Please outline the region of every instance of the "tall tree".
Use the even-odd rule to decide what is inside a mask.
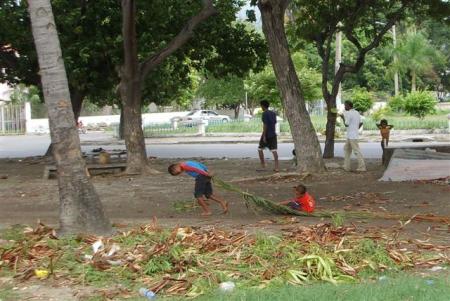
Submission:
[[[336,100],[340,84],[347,74],[359,72],[363,66],[368,52],[377,47],[380,43],[383,37],[393,25],[407,15],[408,10],[413,10],[422,13],[428,11],[430,7],[434,10],[437,6],[448,5],[441,1],[432,0],[426,1],[405,0],[387,1],[358,1],[322,0],[318,1],[300,0],[294,0],[291,9],[294,22],[289,23],[294,28],[290,31],[296,36],[314,43],[322,61],[322,92],[327,105],[327,115],[326,138],[324,153],[324,158],[330,158],[334,156],[334,142],[336,121],[337,117]],[[334,75],[334,67],[332,55],[333,43],[335,35],[338,31],[342,32],[346,38],[356,48],[357,54],[353,60],[342,62]]]
[[[120,82],[119,89],[123,108],[124,118],[124,132],[127,151],[127,172],[130,173],[154,172],[150,167],[148,163],[142,126],[141,105],[142,107],[142,90],[144,81],[148,74],[164,61],[165,59],[182,46],[193,36],[194,30],[199,24],[217,12],[211,0],[204,0],[202,9],[186,23],[179,33],[165,46],[152,55],[146,58],[140,62],[138,56],[138,44],[136,30],[136,0],[122,0],[122,10],[124,58],[124,63],[120,71]]]
[[[58,171],[58,180],[60,204],[60,232],[64,234],[85,232],[96,233],[107,233],[111,231],[111,225],[103,210],[102,205],[94,187],[87,176],[85,163],[82,157],[79,137],[74,122],[74,116],[71,106],[69,88],[56,27],[51,5],[49,0],[28,0],[33,35],[38,57],[41,78],[45,101],[48,109],[51,137],[54,148],[54,156]]]
[[[400,42],[398,47],[394,50],[398,58],[397,64],[393,67],[396,68],[402,73],[410,72],[411,80],[411,90],[412,92],[416,91],[418,76],[419,76],[426,72],[433,72],[435,66],[441,64],[445,61],[443,56],[436,48],[431,45],[423,34],[419,32],[409,32]]]
[[[244,102],[245,96],[244,82],[243,79],[236,76],[228,76],[226,77],[218,78],[210,77],[206,78],[203,83],[200,84],[197,92],[197,96],[206,98],[206,106],[214,105],[222,107],[226,107],[234,110],[235,118],[238,118],[239,116],[240,105]]]
[[[272,65],[268,65],[265,69],[258,73],[253,73],[249,75],[245,82],[250,100],[255,102],[259,99],[266,99],[270,101],[271,105],[278,107],[281,107],[281,95],[277,86],[276,79]],[[303,96],[306,102],[310,102],[320,100],[321,96],[321,74],[317,71],[309,67],[307,57],[302,53],[296,52],[292,54],[292,58],[296,71],[298,77],[302,87]]]
[[[317,136],[307,111],[302,89],[291,56],[285,32],[284,20],[286,9],[290,1],[288,0],[258,0],[257,4],[261,13],[263,29],[268,45],[270,57],[277,81],[278,86],[282,96],[282,102],[291,130],[297,155],[298,169],[302,171],[317,172],[325,169],[320,146]]]

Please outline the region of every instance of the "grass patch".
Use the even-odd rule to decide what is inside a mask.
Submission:
[[[23,225],[14,225],[10,227],[5,229],[0,230],[0,239],[7,240],[21,241],[25,239],[26,237],[23,230],[24,230],[25,226]]]
[[[180,213],[191,212],[198,208],[199,208],[199,206],[196,200],[192,199],[188,199],[190,200],[178,200],[173,203],[173,208],[174,208],[176,212]]]
[[[18,293],[12,290],[12,286],[8,286],[6,287],[0,287],[0,300],[3,301],[12,301],[19,300]]]
[[[388,278],[382,281],[368,281],[357,284],[346,284],[337,286],[330,284],[317,284],[299,287],[295,286],[286,285],[279,287],[261,290],[237,288],[235,293],[228,295],[218,293],[194,299],[200,301],[214,300],[217,301],[225,300],[230,301],[261,301],[265,300],[276,301],[309,301],[313,300],[318,301],[384,301],[389,300],[398,301],[402,300],[421,301],[447,301],[450,294],[450,283],[449,278],[424,278],[416,276],[406,275],[402,275],[395,278]],[[428,285],[429,279],[433,282]],[[169,299],[172,300],[181,300],[179,299]]]

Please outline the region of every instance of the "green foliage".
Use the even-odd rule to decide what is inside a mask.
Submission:
[[[174,202],[173,205],[174,208],[176,212],[181,213],[190,212],[194,210],[199,207],[196,200],[192,199],[188,199],[190,200],[179,200]]]
[[[354,109],[360,112],[361,114],[366,112],[372,108],[374,102],[374,98],[372,93],[367,91],[365,88],[355,88],[351,90],[350,100],[353,102]]]
[[[410,115],[423,119],[426,115],[435,112],[435,107],[437,102],[431,91],[421,91],[419,92],[413,92],[409,94],[405,97],[405,102],[404,107],[405,111]]]
[[[251,74],[245,82],[246,88],[249,94],[249,98],[255,103],[259,100],[266,99],[275,107],[281,107],[281,95],[278,88],[272,65],[268,65],[263,71],[255,74]],[[299,78],[303,94],[306,101],[314,101],[321,98],[321,74],[312,68],[308,67],[308,60],[306,55],[299,52],[297,52],[292,55],[292,59],[296,70],[297,75]]]
[[[158,66],[146,79],[143,89],[144,104],[151,102],[158,104],[166,104],[174,102],[184,105],[191,100],[196,87],[195,79],[189,75],[193,70],[206,70],[218,76],[229,74],[245,75],[251,70],[261,70],[266,62],[266,46],[261,35],[245,23],[236,22],[236,14],[244,2],[220,0],[214,3],[220,13],[200,25],[195,31],[195,37]],[[75,1],[62,0],[51,2],[58,30],[71,92],[79,92],[97,105],[110,104],[118,100],[116,88],[119,82],[118,72],[123,60],[122,19],[120,1],[99,0],[93,1]],[[25,1],[6,0],[1,2],[0,7],[0,69],[6,68],[0,74],[0,82],[39,84],[38,67]],[[201,7],[200,1],[165,0],[151,1],[139,0],[137,4],[137,21],[138,55],[140,60],[147,58],[166,45],[183,27],[188,19],[197,13]],[[16,51],[20,56],[15,56]]]
[[[378,120],[376,121],[386,118],[386,116],[390,113],[389,108],[385,107],[383,108],[381,108],[372,112],[371,116],[373,120]]]
[[[248,96],[250,101],[253,105],[253,107],[257,106],[260,100],[264,99],[269,101],[272,106],[277,107],[281,107],[281,95],[278,89],[275,76],[271,65],[268,65],[264,70],[258,73],[251,73],[248,78],[245,82],[246,91],[248,91]]]
[[[345,221],[345,217],[341,214],[339,213],[335,213],[337,214],[333,214],[331,218],[332,218],[332,223],[335,227],[339,227],[344,225]]]
[[[19,295],[16,290],[13,289],[13,286],[10,286],[2,285],[2,287],[0,287],[0,300],[8,301],[19,300]]]
[[[368,267],[373,271],[378,271],[381,264],[388,267],[392,267],[396,264],[390,257],[385,248],[374,241],[370,239],[363,239],[355,246],[354,251],[349,253],[343,254],[344,259],[351,265],[362,260],[368,261]]]
[[[10,96],[12,102],[15,103],[22,103],[29,102],[33,105],[34,104],[39,104],[41,101],[39,93],[39,89],[35,86],[28,86],[28,87],[23,84],[18,84],[14,89],[11,95]]]
[[[200,85],[197,91],[197,96],[206,98],[206,106],[216,105],[221,106],[234,108],[242,103],[243,103],[245,96],[244,83],[242,79],[236,76],[230,76],[220,78],[216,78],[212,77],[205,79],[204,83],[200,84]]]
[[[10,227],[5,229],[0,230],[0,239],[7,240],[21,241],[25,239],[25,236],[23,232],[25,226],[21,225],[14,225]]]
[[[403,112],[405,108],[405,100],[403,96],[399,95],[397,96],[395,96],[391,97],[388,103],[388,106],[391,111],[396,113]]]
[[[172,265],[170,261],[170,257],[168,256],[156,256],[154,257],[153,257],[145,264],[144,269],[144,273],[148,275],[152,275],[153,274],[162,272],[166,272],[172,269]]]
[[[358,301],[365,300],[369,301],[394,300],[403,300],[426,301],[430,300],[441,301],[447,301],[450,293],[449,277],[447,276],[436,278],[431,278],[435,284],[431,285],[427,284],[427,278],[416,275],[402,274],[389,275],[385,281],[379,281],[367,280],[360,283],[335,285],[327,283],[321,283],[304,286],[300,288],[296,286],[284,284],[280,286],[263,289],[245,289],[241,288],[230,294],[216,293],[199,297],[197,301],[207,301],[211,300],[220,301],[259,301],[263,300],[280,301],[309,301],[313,300],[322,301],[326,300],[347,301]]]
[[[401,39],[397,48],[394,52],[398,59],[396,64],[392,64],[393,68],[402,74],[410,73],[412,77],[412,91],[415,90],[416,82],[416,76],[419,76],[425,73],[432,73],[434,69],[441,65],[445,65],[445,58],[441,52],[430,44],[424,33],[414,31],[409,33]]]

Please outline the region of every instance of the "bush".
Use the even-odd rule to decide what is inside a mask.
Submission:
[[[358,111],[362,114],[362,113],[366,112],[372,108],[374,102],[374,98],[371,92],[369,92],[364,88],[357,88],[352,90],[351,95],[351,100],[353,104],[354,109]]]
[[[410,115],[423,119],[427,114],[435,113],[435,107],[437,102],[435,98],[431,92],[427,91],[420,91],[416,92],[412,92],[405,97],[404,110]]]
[[[403,112],[404,110],[405,100],[403,96],[399,95],[400,96],[395,96],[390,99],[388,103],[388,105],[389,109],[393,112],[398,112],[396,113]]]
[[[390,111],[388,107],[382,107],[384,108],[380,108],[377,110],[372,112],[371,117],[374,120],[380,120],[386,117]]]

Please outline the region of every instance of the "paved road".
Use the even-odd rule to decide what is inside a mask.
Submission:
[[[157,144],[147,145],[148,155],[163,158],[188,158],[195,157],[216,158],[220,157],[237,158],[257,158],[257,142],[252,143],[203,143],[199,144],[191,143],[183,144],[179,143],[175,144]],[[30,135],[28,136],[0,136],[0,158],[16,158],[43,155],[45,152],[50,142],[50,138],[46,135]],[[379,143],[369,142],[360,144],[363,153],[366,158],[379,158],[381,155]],[[82,150],[88,152],[95,148],[101,146],[105,149],[125,149],[124,144],[110,144],[110,140],[105,139],[105,144],[89,144],[85,139],[92,139],[92,137],[81,137],[85,141]],[[279,154],[281,159],[290,159],[293,147],[293,143],[279,143]],[[343,143],[336,143],[335,150],[335,155],[343,157]],[[271,157],[270,153],[266,151],[266,156]]]

